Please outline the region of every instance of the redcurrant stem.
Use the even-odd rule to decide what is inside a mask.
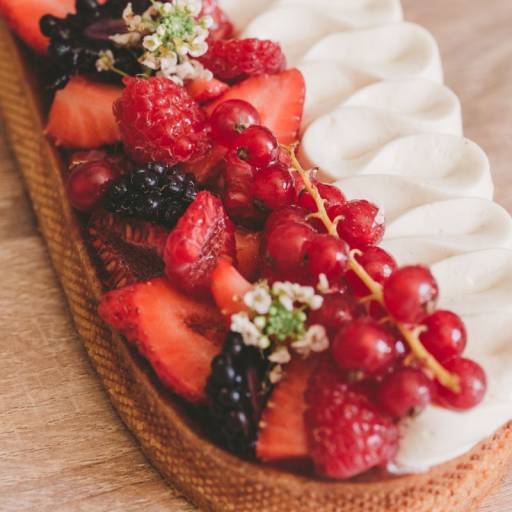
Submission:
[[[416,360],[432,372],[436,379],[444,386],[455,392],[460,392],[460,383],[457,376],[447,371],[428,351],[421,342],[419,336],[422,331],[422,327],[410,328],[406,325],[395,320],[389,315],[391,320],[393,321],[409,346]],[[298,160],[296,153],[298,144],[283,146],[290,156],[292,167],[301,177],[305,187],[315,201],[318,210],[314,217],[320,219],[330,235],[340,238],[335,223],[331,220],[327,213],[324,202],[317,188],[310,178],[310,172],[304,169]],[[352,250],[349,255],[349,268],[354,272],[370,291],[369,298],[379,303],[385,308],[383,292],[383,286],[372,278],[359,263],[355,257],[362,253],[357,250]]]

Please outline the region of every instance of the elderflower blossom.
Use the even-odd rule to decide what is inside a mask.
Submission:
[[[152,1],[152,5],[142,14],[135,14],[131,2],[127,5],[123,12],[123,19],[127,29],[125,33],[112,35],[110,39],[118,46],[143,50],[138,59],[139,63],[145,68],[146,74],[166,77],[179,85],[183,85],[186,80],[199,79],[212,80],[213,74],[208,70],[196,59],[206,53],[208,49],[207,39],[209,34],[209,30],[214,22],[211,16],[199,16],[202,10],[202,0],[173,0],[170,2]],[[100,57],[97,63],[98,71],[114,70],[114,62],[108,62]]]
[[[96,62],[96,68],[98,72],[106,71],[110,70],[113,65],[114,61],[114,56],[111,50],[106,50],[100,52],[98,60]]]
[[[328,349],[330,344],[327,333],[324,327],[320,325],[311,325],[303,337],[291,344],[292,348],[304,357],[308,356],[312,352],[316,352],[314,353],[322,352]]]

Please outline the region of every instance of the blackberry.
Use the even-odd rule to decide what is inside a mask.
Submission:
[[[178,167],[170,167],[157,163],[150,163],[143,167],[137,167],[111,183],[103,199],[103,207],[110,212],[158,223],[170,228],[174,227],[189,205],[195,198],[198,191],[198,185],[194,176],[184,172]]]
[[[271,389],[266,380],[266,375],[270,365],[262,352],[256,348],[246,346],[240,334],[229,331],[222,353],[215,358],[212,363],[212,373],[208,381],[206,389],[209,409],[209,421],[213,436],[220,444],[230,451],[245,458],[254,459],[260,417]]]
[[[109,50],[113,53],[116,67],[126,73],[132,75],[140,73],[142,69],[137,60],[138,54],[134,49],[119,48],[108,38],[112,35],[125,32],[126,28],[122,16],[123,11],[127,4],[126,0],[109,0],[101,6],[96,0],[76,0],[76,13],[67,15],[64,19],[49,15],[43,16],[40,21],[40,27],[43,34],[50,38],[48,53],[55,68],[55,76],[49,88],[56,89],[64,87],[70,78],[76,74],[86,74],[91,75],[98,80],[110,82],[118,82],[122,79],[119,74],[110,71],[106,72],[97,72],[96,64],[101,52]],[[135,12],[142,12],[150,6],[150,0],[134,0],[132,4]]]

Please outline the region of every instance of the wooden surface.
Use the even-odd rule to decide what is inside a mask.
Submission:
[[[0,511],[109,511],[113,512],[148,511],[190,512],[194,510],[184,499],[164,484],[158,475],[147,463],[133,440],[113,411],[90,366],[80,342],[73,330],[62,294],[57,284],[4,136],[0,130],[0,484]],[[512,154],[509,140],[512,132],[512,41],[510,30],[512,23],[512,6],[509,0],[404,0],[408,19],[422,24],[432,31],[440,44],[446,71],[446,81],[462,99],[467,136],[481,144],[491,157],[497,188],[497,200],[512,212]],[[510,478],[485,501],[479,512],[509,512],[512,508],[512,472]]]

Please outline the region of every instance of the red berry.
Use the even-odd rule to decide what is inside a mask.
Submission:
[[[399,436],[398,428],[389,417],[381,413],[365,394],[345,381],[336,368],[329,364],[323,363],[317,369],[310,379],[308,389],[305,395],[307,407],[304,417],[310,453],[318,473],[333,478],[346,479],[365,472],[374,467],[385,465],[395,457],[398,448]]]
[[[422,411],[427,405],[431,403],[434,393],[434,385],[420,369],[402,367],[397,370],[385,378],[381,384],[377,392],[378,400],[380,404],[388,414],[397,419],[416,414]]]
[[[364,307],[358,303],[352,295],[348,293],[329,293],[323,297],[323,304],[319,309],[310,312],[308,319],[311,325],[318,324],[324,326],[332,338],[335,334],[340,330],[349,322],[354,319],[361,318],[365,313]]]
[[[420,339],[425,347],[438,361],[442,362],[459,355],[464,351],[466,345],[467,337],[465,325],[459,316],[449,311],[439,310],[423,320],[423,324],[428,330],[420,335]]]
[[[253,76],[267,74],[275,74],[286,69],[286,60],[279,44],[266,40],[253,38],[249,39],[235,39],[214,41],[209,40],[207,53],[197,59],[219,79],[229,81],[234,81]]]
[[[349,247],[344,241],[327,234],[318,234],[304,247],[304,256],[307,262],[308,269],[315,278],[319,278],[320,274],[325,274],[329,282],[335,284],[343,277],[347,270]]]
[[[458,376],[460,385],[460,392],[455,392],[437,383],[437,394],[435,399],[438,404],[446,408],[462,411],[472,409],[482,401],[487,389],[487,382],[486,375],[482,367],[475,362],[468,359],[455,357],[443,363],[447,371]]]
[[[277,269],[283,272],[291,272],[293,273],[302,269],[304,265],[302,254],[303,248],[306,243],[311,240],[314,235],[312,228],[303,223],[290,222],[288,223],[282,223],[277,226],[271,231],[267,233],[267,250]]]
[[[268,235],[271,232],[276,228],[282,224],[295,223],[300,223],[307,225],[305,218],[306,218],[307,212],[303,209],[294,205],[276,210],[269,216],[265,225],[265,230]]]
[[[272,210],[281,208],[291,204],[295,198],[295,192],[293,179],[288,170],[279,164],[275,164],[256,172],[253,183],[253,191],[254,197],[262,203],[268,208]]]
[[[345,203],[346,200],[344,195],[338,187],[332,185],[321,183],[317,183],[316,186],[321,197],[324,199],[326,208]],[[316,212],[318,209],[314,199],[308,191],[304,189],[300,194],[298,200],[298,205],[312,212]]]
[[[137,162],[144,163],[156,161],[170,165],[174,165],[179,162],[186,162],[199,160],[206,155],[211,146],[209,135],[209,126],[204,112],[185,90],[164,77],[154,77],[149,79],[135,78],[125,78],[126,87],[122,95],[114,104],[114,113],[118,123],[126,152]]]
[[[328,208],[329,217],[334,220],[339,217],[341,219],[337,226],[339,236],[348,242],[351,247],[360,248],[378,244],[382,240],[385,230],[385,225],[384,218],[381,211],[376,205],[365,200],[354,200],[341,205],[335,205]]]
[[[220,200],[209,192],[204,191],[197,194],[195,201],[190,205],[167,239],[164,255],[165,273],[173,284],[190,293],[199,294],[209,293],[210,287],[211,275],[218,262],[223,258],[236,262],[236,247],[234,226],[227,216]]]
[[[236,99],[226,101],[218,105],[211,115],[210,121],[212,133],[212,138],[219,144],[229,147],[233,146],[240,134],[249,127],[261,124],[260,115],[252,105],[245,101]]]
[[[362,255],[355,256],[358,262],[375,281],[382,284],[388,279],[395,270],[397,266],[396,262],[391,255],[379,247],[375,246],[366,249]],[[369,295],[369,290],[353,271],[347,272],[347,280],[351,290],[356,296],[362,297]]]
[[[69,176],[67,181],[66,188],[69,200],[72,206],[81,211],[91,211],[100,201],[107,189],[109,185],[119,174],[119,169],[115,167],[106,160],[88,162],[76,165]]]
[[[439,292],[437,282],[428,268],[423,266],[408,266],[397,269],[384,284],[384,299],[386,307],[391,315],[401,322],[413,324],[420,323],[433,308],[438,297]]]
[[[236,140],[235,145],[239,157],[255,167],[260,168],[266,167],[275,162],[279,154],[279,148],[277,140],[270,130],[262,126],[254,125],[242,132]]]
[[[368,375],[378,374],[392,364],[397,356],[393,337],[383,328],[373,321],[363,320],[350,321],[336,336],[333,341],[331,347],[332,354],[337,364],[341,369],[349,371],[362,371]]]

